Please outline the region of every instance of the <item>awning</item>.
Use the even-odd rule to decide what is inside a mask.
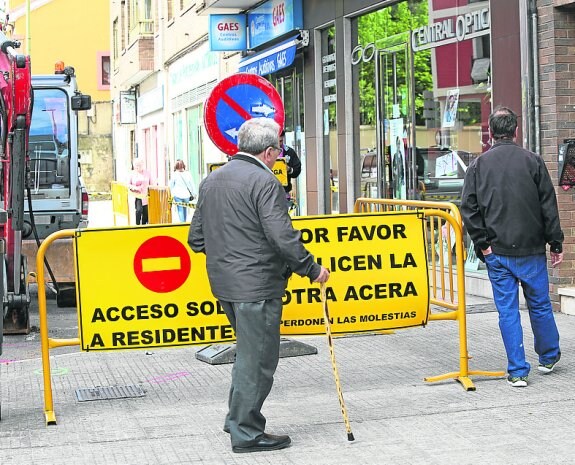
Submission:
[[[254,55],[246,57],[240,61],[238,71],[257,74],[263,76],[275,72],[292,65],[295,58],[299,34],[287,40],[275,45],[271,48]]]

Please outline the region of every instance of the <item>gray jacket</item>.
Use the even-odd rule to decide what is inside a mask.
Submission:
[[[205,252],[207,261],[207,270],[212,292],[216,298],[231,302],[254,302],[274,298],[281,298],[285,293],[288,278],[292,271],[313,280],[319,276],[321,268],[300,241],[301,233],[293,228],[285,206],[285,191],[276,177],[253,157],[239,153],[227,164],[208,175],[200,185],[198,201],[189,232],[188,243],[194,252]]]

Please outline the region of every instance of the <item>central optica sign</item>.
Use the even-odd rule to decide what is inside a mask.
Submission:
[[[486,7],[452,17],[444,18],[440,21],[417,28],[409,32],[400,34],[406,36],[406,41],[409,33],[412,50],[416,52],[478,37],[490,33],[490,9]],[[372,61],[379,50],[386,50],[399,35],[392,37],[384,37],[365,45],[359,44],[351,51],[351,62],[353,66],[362,62],[366,63]]]
[[[187,246],[189,225],[160,225],[136,228],[98,229],[78,230],[74,242],[76,261],[80,342],[82,350],[111,350],[207,344],[234,341],[234,334],[221,306],[210,291],[204,254],[194,254]],[[326,290],[326,297],[329,305],[333,334],[377,331],[426,325],[429,303],[429,285],[423,214],[416,212],[393,212],[382,214],[342,215],[294,218],[294,226],[302,232],[301,240],[320,262],[332,271]],[[290,278],[285,296],[281,330],[283,335],[312,335],[325,333],[319,284],[294,275]]]

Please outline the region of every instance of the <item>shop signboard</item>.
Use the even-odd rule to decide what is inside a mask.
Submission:
[[[120,91],[120,124],[135,124],[137,116],[136,105],[136,96],[134,91]]]
[[[302,0],[270,0],[248,13],[249,41],[249,48],[253,49],[272,40],[292,31],[302,29],[303,27]]]
[[[276,72],[292,65],[295,58],[297,46],[297,36],[284,41],[269,49],[257,54],[245,58],[240,62],[238,71],[243,72],[257,74],[261,76]]]
[[[241,51],[246,50],[247,46],[246,39],[246,18],[244,14],[212,14],[209,19],[209,39],[211,51]]]
[[[185,55],[173,63],[169,67],[169,88],[170,99],[210,82],[218,80],[219,74],[219,54],[215,52],[209,51],[209,43],[204,43],[193,51]]]

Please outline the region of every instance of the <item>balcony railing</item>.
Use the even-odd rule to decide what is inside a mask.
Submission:
[[[130,43],[139,38],[144,37],[152,37],[154,32],[154,19],[143,19],[137,21],[130,31],[129,38]]]

